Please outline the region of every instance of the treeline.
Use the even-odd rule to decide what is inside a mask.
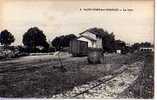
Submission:
[[[28,52],[45,52],[58,51],[63,50],[63,48],[69,47],[70,40],[77,39],[77,36],[73,34],[59,36],[54,38],[51,42],[52,43],[48,43],[45,35],[44,32],[37,27],[33,27],[29,29],[23,34],[23,39],[22,41],[24,46],[17,46],[19,47],[21,51]],[[107,31],[105,31],[101,28],[92,28],[91,31],[93,31],[99,34],[99,33],[104,34],[102,38],[102,43],[104,52],[108,52],[111,53],[116,51],[117,50],[122,50],[124,52],[132,52],[139,49],[139,47],[144,46],[152,46],[152,44],[148,42],[140,43],[136,43],[130,46],[127,45],[124,41],[120,40],[116,40],[115,37],[114,32],[110,33]],[[3,44],[5,49],[6,48],[10,45],[15,41],[15,37],[12,34],[12,33],[7,30],[2,30],[0,34],[0,42],[2,46]]]

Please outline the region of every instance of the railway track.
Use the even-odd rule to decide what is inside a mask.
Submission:
[[[127,70],[129,69],[125,66],[122,66],[120,69],[116,70],[111,74],[103,77],[103,78],[95,80],[96,81],[92,82],[92,85],[90,82],[85,84],[85,88],[83,85],[81,88],[81,85],[78,89],[77,92],[71,92],[73,93],[66,92],[68,93],[59,94],[56,96],[52,96],[55,98],[59,98],[57,97],[61,98],[59,97],[64,98],[79,98],[79,96],[86,94],[90,94],[90,92],[89,91],[93,89],[98,87],[103,84],[107,84],[105,83],[111,80],[116,77],[116,76],[121,74]],[[71,91],[76,91],[75,89],[76,89],[75,87],[74,89],[74,90]]]
[[[89,93],[89,90],[91,90],[95,88],[101,86],[99,85],[104,84],[108,81],[114,78],[119,74],[122,74],[125,70],[126,72],[127,68],[123,69],[122,71],[114,73],[114,75],[110,76],[112,77],[102,79],[100,80],[96,80],[98,81],[95,83],[98,83],[94,85],[88,89],[85,90],[79,93],[78,92],[75,96],[74,94],[73,98],[79,97],[77,96],[87,93]]]

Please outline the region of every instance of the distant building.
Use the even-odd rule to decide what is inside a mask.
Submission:
[[[122,50],[119,49],[117,50],[116,51],[117,54],[121,54]]]
[[[150,47],[140,47],[139,50],[143,52],[154,52],[154,47],[152,46]]]
[[[102,37],[105,35],[103,33],[99,33],[92,30],[93,29],[89,29],[81,33],[80,34],[80,35],[78,39],[79,40],[88,42],[88,47],[97,48],[101,48],[102,49],[103,48],[102,43]]]

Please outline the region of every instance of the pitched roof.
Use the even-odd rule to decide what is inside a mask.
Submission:
[[[95,39],[87,36],[79,36],[78,39],[82,37],[83,37],[91,41],[97,41]]]
[[[99,37],[104,37],[105,36],[104,31],[103,29],[99,28],[91,28],[89,29],[88,29],[84,31],[81,33],[80,34],[80,35],[86,33],[84,32],[89,32]]]

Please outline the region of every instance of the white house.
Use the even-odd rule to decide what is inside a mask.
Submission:
[[[81,33],[80,34],[79,38],[77,39],[80,40],[88,42],[88,47],[97,48],[103,48],[102,45],[102,37],[105,35],[103,33],[99,33],[92,30],[94,30],[94,27],[93,29],[89,29]]]

